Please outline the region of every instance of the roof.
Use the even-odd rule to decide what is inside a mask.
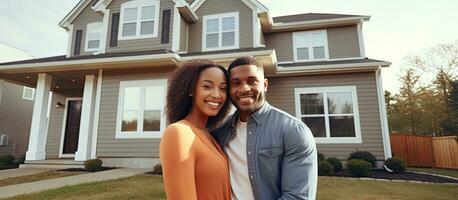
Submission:
[[[389,62],[385,61],[378,60],[366,58],[362,59],[345,60],[331,61],[326,61],[306,62],[302,62],[283,64],[278,64],[281,66],[285,68],[292,67],[305,67],[309,66],[328,65],[349,64],[363,64],[368,63],[366,64],[381,63],[385,63],[389,64]]]
[[[183,57],[196,56],[212,55],[219,54],[234,53],[245,52],[256,51],[269,50],[273,50],[272,48],[260,47],[258,48],[245,48],[241,49],[223,50],[219,51],[203,52],[197,52],[181,54],[179,55]]]
[[[370,16],[356,15],[334,14],[322,13],[321,13],[307,13],[305,14],[290,15],[284,16],[273,17],[273,22],[276,23],[285,23],[303,21],[308,21],[319,20],[328,19],[345,18],[354,17],[358,17],[365,18],[363,17],[368,17]]]

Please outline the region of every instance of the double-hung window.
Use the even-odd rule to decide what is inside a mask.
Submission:
[[[23,99],[33,101],[35,96],[35,89],[33,88],[28,87],[24,86],[23,89],[23,95],[22,97]]]
[[[87,26],[86,36],[85,45],[85,51],[87,52],[94,51],[98,51],[100,48],[101,37],[102,29],[102,22],[92,22],[94,23],[89,23]]]
[[[296,113],[296,117],[302,120],[311,130],[317,143],[362,143],[361,137],[359,116],[356,86],[337,86],[335,87],[324,87],[302,88],[295,88]]]
[[[327,30],[318,30],[314,31],[293,32],[293,41],[294,61],[298,62],[299,61],[314,61],[325,60],[329,59],[328,47],[327,36]]]
[[[118,40],[138,39],[147,38],[158,37],[159,11],[159,7],[160,5],[159,0],[135,0],[124,3],[121,5],[120,22],[120,26],[118,36]]]
[[[124,81],[120,82],[120,86],[118,104],[117,124],[116,131],[116,138],[160,138],[161,134],[165,127],[164,108],[165,102],[166,88],[167,80],[141,80],[139,81]]]
[[[203,16],[202,46],[202,50],[204,51],[221,50],[239,48],[239,12],[234,12],[232,13],[226,13],[222,14],[210,15]]]

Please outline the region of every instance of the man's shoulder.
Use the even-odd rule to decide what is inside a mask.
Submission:
[[[281,119],[284,123],[294,125],[300,125],[298,124],[304,125],[304,123],[300,120],[288,113],[287,112],[273,106],[271,106],[271,108],[270,115],[274,117],[274,118]]]

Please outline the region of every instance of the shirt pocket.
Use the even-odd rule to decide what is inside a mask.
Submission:
[[[279,177],[281,165],[283,150],[281,146],[276,146],[272,147],[261,147],[259,151],[260,171],[262,175],[262,176],[271,178],[275,179]]]

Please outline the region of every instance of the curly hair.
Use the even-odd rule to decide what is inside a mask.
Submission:
[[[166,108],[167,118],[170,123],[174,123],[185,118],[191,110],[192,106],[192,97],[191,95],[194,90],[201,73],[206,69],[213,67],[219,68],[223,72],[227,81],[228,77],[228,74],[226,69],[220,65],[218,65],[211,61],[206,59],[198,59],[196,60],[192,60],[187,62],[180,67],[173,73],[171,78],[169,84],[167,95],[167,103]],[[227,98],[221,109],[216,116],[210,116],[207,122],[207,128],[211,129],[216,128],[218,124],[222,122],[225,119],[229,112],[230,105]]]

